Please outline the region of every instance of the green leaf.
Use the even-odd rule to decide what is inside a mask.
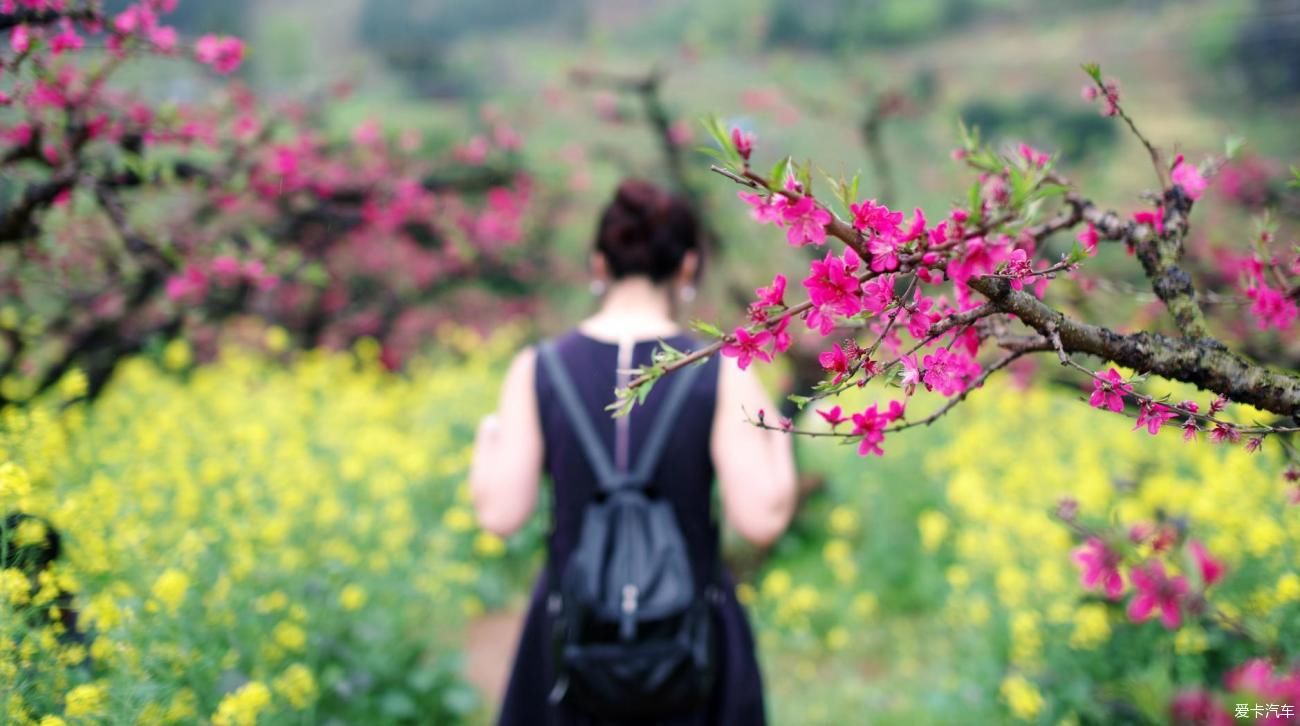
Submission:
[[[843,213],[848,214],[852,201],[848,194],[848,185],[842,181],[831,176],[823,170],[818,169],[831,188],[835,199],[841,203]]]
[[[982,222],[983,208],[981,202],[981,185],[979,181],[974,181],[971,186],[968,193],[968,207],[973,219],[973,224],[977,226]]]
[[[1087,73],[1093,80],[1099,84],[1102,83],[1101,73],[1099,64],[1095,63],[1086,63],[1081,66],[1085,73]]]
[[[702,119],[702,123],[731,164],[741,161],[739,154],[734,147],[730,137],[720,119],[715,115],[710,114]]]
[[[958,120],[960,140],[964,149],[968,152],[972,152],[979,148],[979,132],[978,127],[967,127],[963,119],[959,117]]]
[[[659,340],[661,350],[665,351],[670,354],[663,359],[667,360],[674,360],[679,359],[685,356],[683,352],[663,340]]]
[[[786,397],[792,402],[801,410],[811,400],[809,397],[800,395],[791,394]]]
[[[724,336],[723,331],[714,325],[702,320],[696,320],[691,322],[690,326],[695,330],[711,337],[720,338]]]
[[[323,265],[318,262],[313,262],[304,266],[299,273],[300,279],[315,287],[322,288],[327,287],[330,280],[329,274],[326,270]]]
[[[1034,195],[1037,198],[1044,199],[1064,194],[1068,191],[1068,188],[1062,185],[1049,183],[1038,186]]]
[[[1086,260],[1089,256],[1087,251],[1080,242],[1075,241],[1067,258],[1069,263],[1073,264],[1077,264]]]
[[[732,166],[732,159],[722,151],[715,147],[711,146],[702,145],[696,147],[695,151],[708,156],[718,161],[725,166]]]
[[[1235,158],[1246,143],[1246,139],[1240,136],[1232,135],[1225,138],[1225,155],[1230,159]]]
[[[1295,166],[1291,166],[1290,169],[1292,175],[1292,179],[1288,183],[1288,187],[1295,188],[1300,188],[1300,167]]]
[[[240,171],[228,177],[226,184],[227,189],[236,193],[244,191],[248,188],[250,181],[250,175],[244,171]]]
[[[799,166],[797,172],[797,176],[803,187],[803,194],[812,196],[812,189],[811,160]]]
[[[861,172],[856,172],[849,183],[848,195],[855,203],[859,198],[859,185],[861,176]]]
[[[774,188],[778,189],[782,188],[792,159],[787,155],[778,161],[774,166],[769,177],[769,182]]]
[[[1008,180],[1011,187],[1011,206],[1016,207],[1023,205],[1032,186],[1028,176],[1019,169],[1013,166],[1008,168]]]

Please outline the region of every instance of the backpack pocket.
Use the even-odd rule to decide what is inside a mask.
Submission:
[[[679,714],[707,707],[716,677],[716,631],[710,606],[701,600],[680,615],[660,622],[645,622],[645,632],[671,634],[667,637],[646,638],[627,643],[616,639],[608,641],[568,642],[559,649],[560,669],[567,681],[564,701],[594,715],[610,718]]]

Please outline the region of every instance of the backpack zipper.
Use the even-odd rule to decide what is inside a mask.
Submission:
[[[620,626],[620,636],[625,641],[631,640],[635,636],[636,628],[636,614],[638,603],[638,589],[635,584],[624,584],[622,591],[622,616]]]

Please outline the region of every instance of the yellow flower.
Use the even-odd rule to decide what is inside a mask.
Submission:
[[[271,326],[265,331],[264,338],[264,343],[269,351],[276,353],[280,353],[287,349],[290,341],[288,332],[282,326]]]
[[[837,581],[845,584],[850,583],[856,578],[857,572],[857,566],[854,562],[847,560],[842,560],[831,564],[832,573]]]
[[[1008,565],[999,568],[996,577],[996,585],[1000,602],[1009,607],[1018,607],[1023,604],[1027,596],[1030,583],[1026,574],[1021,570],[1013,566]]]
[[[1274,519],[1261,518],[1246,532],[1247,548],[1250,553],[1258,557],[1263,557],[1280,546],[1286,539],[1284,532]]]
[[[191,349],[187,341],[181,338],[175,338],[167,343],[164,347],[162,354],[163,365],[170,370],[177,371],[186,368],[192,361]]]
[[[38,722],[38,726],[67,726],[67,722],[61,717],[53,715],[46,715]]]
[[[365,362],[372,362],[377,360],[382,349],[381,344],[374,338],[370,336],[364,336],[356,341],[352,348],[359,359]]]
[[[151,590],[153,597],[162,603],[170,612],[175,613],[183,602],[190,584],[190,579],[186,574],[172,567],[158,577]]]
[[[855,614],[863,618],[869,617],[875,613],[878,604],[876,594],[863,592],[856,595],[853,600],[851,606]]]
[[[271,704],[271,691],[260,681],[251,681],[223,698],[212,718],[213,726],[255,726],[258,716]]]
[[[20,316],[16,308],[11,305],[7,305],[0,309],[0,329],[13,330],[18,328],[21,322]]]
[[[19,498],[27,496],[31,493],[31,484],[27,472],[11,460],[0,464],[0,497],[6,497]]]
[[[365,605],[368,597],[366,591],[358,585],[352,584],[348,584],[340,591],[339,598],[340,607],[349,612],[358,610]]]
[[[307,640],[307,633],[301,626],[289,621],[280,621],[273,630],[272,636],[275,642],[287,650],[294,652],[300,652],[305,648]]]
[[[1069,642],[1072,648],[1086,650],[1095,648],[1109,639],[1111,633],[1108,613],[1105,605],[1098,603],[1089,603],[1080,606],[1075,612],[1074,621],[1074,628],[1071,634]]]
[[[76,687],[67,693],[65,700],[65,715],[71,718],[80,718],[100,715],[105,706],[106,692],[103,685],[95,684],[84,684]]]
[[[482,557],[492,558],[502,556],[507,548],[503,539],[490,532],[484,531],[480,531],[475,537],[473,544],[473,549],[476,554]]]
[[[823,548],[823,557],[829,563],[833,564],[847,561],[851,559],[851,549],[849,545],[845,540],[839,539],[830,539]]]
[[[747,582],[741,582],[736,585],[735,592],[738,601],[743,605],[750,606],[756,601],[756,592],[753,586]]]
[[[1199,627],[1189,625],[1179,629],[1175,635],[1174,643],[1175,651],[1180,654],[1196,654],[1204,652],[1208,646],[1207,636],[1204,630]]]
[[[89,383],[85,373],[78,368],[73,368],[67,372],[59,382],[59,391],[62,398],[66,401],[70,401],[87,395]]]
[[[302,664],[292,664],[273,682],[273,690],[286,699],[294,709],[301,710],[306,708],[314,702],[317,696],[317,686],[311,670]]]
[[[960,590],[969,586],[971,580],[968,569],[961,565],[951,565],[946,572],[946,578],[951,588],[955,590]]]
[[[42,521],[35,519],[25,519],[20,522],[14,533],[12,544],[17,547],[22,547],[44,543],[47,535],[47,528]]]
[[[165,719],[171,723],[190,721],[195,720],[197,716],[197,696],[191,688],[180,688],[173,696],[166,708]]]
[[[443,520],[443,524],[450,530],[454,532],[465,532],[474,528],[475,524],[474,516],[468,509],[458,506],[453,506],[444,513]]]
[[[833,508],[828,517],[829,529],[833,534],[843,536],[851,534],[857,530],[859,519],[857,512],[845,505],[840,505]]]
[[[0,571],[0,600],[6,601],[14,607],[27,604],[30,599],[30,581],[26,574],[16,568],[7,568]]]
[[[1013,616],[1011,621],[1012,649],[1012,661],[1018,664],[1022,664],[1032,661],[1038,654],[1041,648],[1042,640],[1039,630],[1039,617],[1037,613],[1030,611],[1017,611]]]
[[[1276,588],[1276,596],[1279,601],[1284,602],[1295,602],[1300,601],[1300,575],[1295,572],[1288,572],[1280,576]]]
[[[773,598],[779,598],[786,594],[792,588],[792,579],[790,575],[786,570],[777,568],[770,571],[764,578],[761,584],[761,590],[764,597]]]
[[[275,590],[254,600],[254,609],[259,613],[263,614],[277,612],[283,610],[288,607],[289,603],[288,596],[281,590]]]
[[[806,613],[815,609],[819,603],[821,599],[820,593],[814,588],[808,585],[800,585],[793,590],[790,594],[788,604],[793,611],[800,613]]]
[[[1004,679],[1000,688],[1002,696],[1015,716],[1026,721],[1035,719],[1043,709],[1043,698],[1035,686],[1022,676],[1018,674],[1012,674]]]
[[[839,626],[835,626],[828,631],[826,635],[826,644],[829,649],[833,651],[841,650],[848,645],[849,639],[849,632],[843,627]]]
[[[923,548],[931,552],[938,548],[946,536],[949,529],[949,520],[943,513],[933,510],[927,510],[919,515],[918,522]]]

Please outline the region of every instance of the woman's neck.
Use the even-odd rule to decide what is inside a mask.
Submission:
[[[628,338],[665,337],[679,333],[680,329],[674,319],[674,310],[667,286],[655,284],[645,277],[636,277],[617,281],[610,286],[598,311],[580,323],[578,327],[584,333],[600,339],[613,340]]]

